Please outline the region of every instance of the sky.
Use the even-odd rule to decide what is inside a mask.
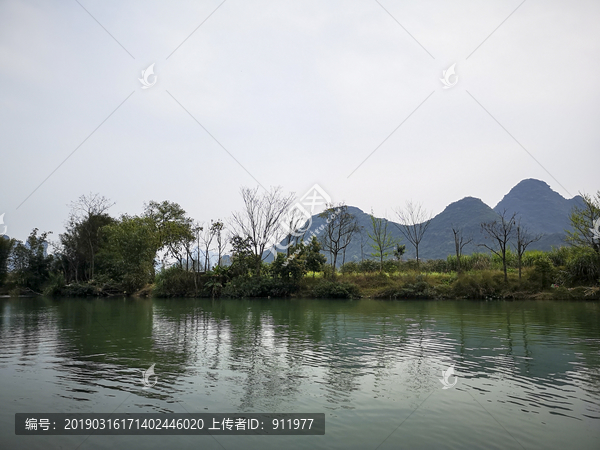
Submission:
[[[541,179],[566,198],[598,191],[600,95],[600,3],[596,0],[459,0],[455,1],[411,0],[304,0],[100,1],[84,0],[46,1],[0,0],[0,213],[9,236],[24,240],[33,227],[53,232],[52,240],[64,231],[70,203],[85,194],[98,193],[116,203],[108,212],[114,216],[142,213],[145,202],[167,200],[179,203],[196,221],[225,220],[242,207],[241,187],[279,187],[300,197],[316,183],[333,199],[397,221],[393,210],[411,199],[436,214],[464,196],[475,196],[493,208],[516,183],[527,178]],[[147,89],[139,79],[152,63],[154,75],[147,76]]]

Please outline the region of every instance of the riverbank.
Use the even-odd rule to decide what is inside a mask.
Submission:
[[[520,280],[517,272],[510,270],[506,282],[502,270],[475,270],[462,273],[452,272],[445,273],[412,271],[389,273],[351,273],[331,275],[310,272],[300,279],[283,279],[268,275],[236,277],[228,280],[223,274],[208,273],[197,275],[191,272],[173,270],[167,275],[159,275],[155,283],[149,284],[134,293],[115,290],[110,283],[84,283],[54,286],[44,291],[44,295],[59,297],[106,297],[117,296],[171,298],[179,297],[194,298],[326,298],[350,299],[367,298],[384,300],[407,299],[439,300],[450,299],[564,300],[600,300],[600,286],[573,286],[552,284],[533,269],[525,269]],[[26,293],[14,290],[9,293],[15,297]]]

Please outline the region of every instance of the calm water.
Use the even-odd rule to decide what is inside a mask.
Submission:
[[[446,448],[535,449],[600,449],[600,302],[530,302],[265,300],[175,300],[121,299],[96,300],[0,299],[0,448],[55,449],[319,449],[442,449]],[[15,412],[180,412],[325,412],[326,436],[54,436],[48,437],[14,436]],[[155,363],[158,384],[144,391],[139,371]],[[442,389],[442,371],[453,364],[457,376],[454,388]]]

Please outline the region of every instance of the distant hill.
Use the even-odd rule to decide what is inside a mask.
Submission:
[[[583,205],[583,200],[581,196],[576,196],[571,199],[566,199],[551,189],[549,185],[542,181],[533,179],[527,179],[520,182],[514,187],[504,197],[493,209],[498,213],[502,213],[505,209],[509,214],[516,213],[521,217],[522,224],[538,233],[550,234],[559,233],[563,234],[565,229],[569,228],[569,214],[573,207]]]
[[[464,235],[473,237],[473,243],[464,248],[464,253],[469,254],[477,251],[486,252],[487,250],[477,245],[484,241],[480,229],[480,223],[496,220],[505,209],[510,216],[515,211],[530,234],[543,234],[542,239],[529,247],[530,249],[549,250],[553,247],[564,245],[565,229],[569,228],[569,215],[573,207],[583,205],[583,200],[580,195],[568,200],[551,189],[547,183],[533,179],[527,179],[520,182],[508,192],[500,202],[492,209],[481,200],[473,197],[466,197],[449,205],[439,214],[433,218],[419,247],[420,259],[444,259],[449,255],[455,253],[452,225],[463,229]],[[357,235],[346,250],[345,262],[372,258],[371,241],[367,234],[371,231],[371,222],[369,214],[356,207],[349,206],[347,211],[356,217],[358,223],[363,229],[362,235]],[[402,244],[406,245],[405,259],[415,258],[414,247],[404,238],[395,222],[389,221],[389,230],[393,237],[402,239]],[[312,217],[311,230],[315,230],[326,221],[316,215]],[[338,260],[340,264],[344,256],[340,254]]]
[[[454,235],[452,231],[453,226],[459,229],[463,228],[463,235],[473,237],[473,242],[463,249],[464,255],[483,250],[477,245],[484,241],[480,231],[480,223],[489,222],[497,219],[497,215],[491,208],[478,198],[466,197],[449,205],[439,214],[433,218],[420,246],[420,255],[425,259],[434,259],[445,258],[449,255],[455,253]],[[410,244],[406,242],[408,257],[415,257],[415,253]]]

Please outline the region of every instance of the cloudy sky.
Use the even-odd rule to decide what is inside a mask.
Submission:
[[[393,208],[412,198],[436,214],[450,203],[466,196],[477,196],[492,207],[522,178],[540,178],[565,197],[599,190],[600,145],[600,3],[596,0],[459,0],[455,1],[411,0],[295,0],[108,1],[104,0],[23,1],[1,0],[0,5],[0,212],[10,235],[24,240],[33,227],[62,233],[71,202],[84,193],[100,193],[116,203],[109,212],[138,214],[148,200],[175,200],[198,221],[225,218],[241,207],[241,186],[280,186],[301,196],[316,182],[337,202],[343,201],[381,216],[393,217]],[[153,86],[145,90],[137,78],[153,63],[155,76],[148,77]],[[451,88],[444,89],[442,72],[454,64],[456,74],[447,78]]]

